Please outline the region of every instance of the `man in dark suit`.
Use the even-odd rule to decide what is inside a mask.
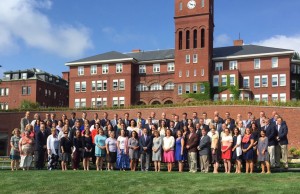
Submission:
[[[170,121],[170,125],[169,129],[171,130],[171,134],[175,139],[177,136],[177,131],[179,131],[175,129],[175,122],[174,121]]]
[[[150,118],[149,116],[144,127],[145,128],[147,129],[148,133],[148,135],[151,135],[151,130],[153,125],[152,120],[151,116]]]
[[[214,112],[214,117],[218,117],[218,123],[224,123],[224,120],[219,116],[219,112],[217,111]]]
[[[124,113],[124,118],[123,122],[125,123],[126,129],[130,124],[129,113],[125,112],[127,113]]]
[[[192,121],[194,126],[196,126],[197,123],[199,123],[198,113],[197,112],[193,112],[192,115]]]
[[[287,125],[282,121],[284,120],[280,117],[277,118],[277,123],[276,128],[278,132],[277,140],[278,144],[276,147],[276,155],[275,153],[276,166],[279,166],[280,164],[280,154],[285,168],[288,168],[288,146],[288,141],[287,137],[288,133],[288,129]]]
[[[266,119],[265,113],[266,112],[262,111],[261,110],[259,119],[255,120],[255,122],[259,130],[261,130],[261,128],[265,126],[265,117]]]
[[[50,119],[51,123],[51,124],[56,123],[57,126],[58,122],[56,119],[56,114],[55,113],[51,113]]]
[[[102,127],[105,127],[108,120],[108,114],[109,113],[105,112],[103,114],[103,119],[101,121],[101,123],[100,123]]]
[[[174,129],[177,131],[182,129],[181,126],[182,128],[182,124],[179,120],[179,117],[180,116],[176,115],[174,117]]]
[[[170,126],[170,120],[166,118],[166,113],[163,112],[160,120],[159,121],[159,127],[161,127],[161,122],[164,121],[165,121],[165,126],[169,128]]]
[[[43,123],[41,124],[40,125],[40,129],[35,136],[35,149],[34,154],[35,164],[35,168],[38,170],[42,170],[44,166],[44,161],[45,157],[46,147],[47,139],[48,135],[45,130],[45,124]]]
[[[207,132],[204,128],[201,130],[202,134],[199,144],[198,149],[199,151],[200,167],[201,172],[208,173],[209,169],[209,157],[211,149],[211,140],[209,136],[208,137]]]
[[[78,119],[74,122],[76,123],[74,125],[69,132],[69,137],[71,141],[72,143],[73,141],[73,140],[76,134],[76,131],[79,130],[79,132],[81,127],[81,123]]]
[[[148,133],[147,129],[144,128],[143,130],[143,134],[139,139],[140,154],[141,166],[141,171],[148,171],[149,169],[150,160],[152,149],[152,137],[148,135]]]
[[[188,172],[196,173],[197,171],[197,151],[198,153],[197,147],[199,143],[199,139],[196,133],[195,134],[195,129],[193,127],[189,127],[190,132],[187,136],[186,148],[188,152],[188,156],[189,166],[190,171]]]
[[[137,113],[137,118],[135,119],[136,123],[141,123],[142,125],[142,127],[143,129],[146,123],[145,119],[142,118],[142,113],[140,112]]]
[[[230,113],[228,112],[225,113],[225,119],[224,117],[223,122],[226,122],[227,119],[230,119],[230,123],[231,125],[235,125],[235,120],[232,118],[231,117]]]
[[[215,127],[216,133],[217,131],[220,135],[222,131],[222,122],[220,121],[218,116],[215,116],[213,120],[212,125],[216,126]]]
[[[261,129],[266,131],[266,135],[268,139],[268,151],[270,158],[270,163],[272,167],[275,167],[275,146],[277,145],[277,141],[276,139],[278,132],[275,127],[275,125],[274,123],[270,123],[270,121],[269,119],[265,119],[265,121],[266,125]]]
[[[71,113],[71,118],[69,120],[69,126],[72,128],[74,126],[76,119],[76,113],[74,112]]]
[[[98,113],[94,113],[93,118],[94,119],[90,121],[90,126],[96,125],[94,124],[97,122],[98,118]]]
[[[205,129],[207,132],[208,134],[209,130],[209,126],[204,123],[204,119],[202,118],[200,118],[199,121],[200,129],[203,130],[201,129]],[[200,132],[200,137],[201,135],[201,131]]]
[[[82,113],[82,118],[80,119],[79,120],[82,126],[83,125],[84,125],[85,120],[87,120],[87,113],[85,112]]]

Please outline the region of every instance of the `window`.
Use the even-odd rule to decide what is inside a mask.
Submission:
[[[190,30],[186,31],[186,49],[190,49],[190,31],[188,31]]]
[[[180,31],[179,34],[179,44],[178,47],[179,45],[179,50],[182,50],[182,31]]]
[[[179,73],[179,77],[182,77],[182,71],[180,69]]]
[[[193,48],[197,48],[197,34],[198,36],[197,32],[198,33],[196,29],[193,31]]]
[[[218,75],[214,75],[213,78],[213,85],[214,87],[218,87],[219,85],[219,76]]]
[[[148,87],[144,84],[138,84],[136,87],[136,91],[148,91]]]
[[[227,101],[227,94],[222,94],[221,97],[222,102],[223,101]]]
[[[278,101],[278,94],[272,94],[272,101],[275,101],[273,102]]]
[[[254,101],[259,102],[260,100],[260,95],[254,95]]]
[[[78,69],[78,75],[80,76],[84,75],[84,67],[83,66],[79,66]]]
[[[280,93],[280,102],[286,102],[286,93]]]
[[[294,74],[298,73],[297,72],[297,65],[292,64],[291,67],[291,72]]]
[[[5,96],[5,88],[1,88],[1,96]]]
[[[20,79],[27,79],[27,73],[23,73],[21,74],[22,78]]]
[[[167,90],[174,90],[174,83],[172,82],[167,82],[169,83],[165,84],[164,89]]]
[[[17,73],[18,74],[13,74],[12,79],[19,79],[19,74]]]
[[[262,78],[262,87],[268,87],[268,75],[263,75]]]
[[[80,82],[75,82],[75,92],[80,92]]]
[[[272,75],[272,87],[277,87],[278,85],[278,75]]]
[[[113,104],[112,102],[113,106],[114,107],[118,106],[119,102],[118,101],[118,97],[113,97]]]
[[[120,107],[124,107],[125,105],[125,97],[119,97],[119,105]]]
[[[214,101],[218,101],[219,99],[219,94],[214,94]]]
[[[230,76],[230,86],[235,86],[235,76],[236,75],[232,74]]]
[[[97,91],[102,91],[102,81],[97,81]]]
[[[221,86],[227,86],[227,75],[222,75]]]
[[[286,74],[280,74],[279,79],[280,77],[280,86],[286,86]]]
[[[194,69],[194,77],[198,76],[197,75],[197,71],[198,70]]]
[[[291,83],[291,91],[296,91],[296,80],[292,80]]]
[[[107,98],[103,98],[102,104],[104,108],[105,107],[107,106]]]
[[[86,92],[86,82],[81,82],[81,92]]]
[[[183,7],[183,5],[181,1],[179,4],[179,10],[182,11]]]
[[[254,69],[260,69],[260,59],[254,59]]]
[[[48,96],[48,91],[49,90],[45,89],[45,97]]]
[[[216,62],[215,65],[215,71],[222,71],[223,69],[223,62]]]
[[[203,8],[205,5],[205,0],[201,0],[201,7]]]
[[[108,74],[109,70],[109,68],[108,64],[103,64],[102,67],[102,74]]]
[[[189,77],[189,70],[186,70],[186,77]]]
[[[92,81],[92,85],[91,83],[92,87],[91,88],[92,92],[96,91],[96,81]]]
[[[103,91],[107,91],[107,80],[104,80],[103,83]]]
[[[249,76],[247,76],[243,78],[243,88],[250,88],[250,80]]]
[[[186,55],[186,64],[190,64],[190,55]]]
[[[84,98],[82,98],[80,102],[81,102],[81,103],[80,107],[83,108],[87,107],[86,106],[86,99]]]
[[[193,54],[193,63],[197,63],[198,61],[198,54]]]
[[[120,79],[119,82],[119,90],[125,90],[125,79]]]
[[[102,106],[102,98],[97,98],[96,105],[97,109],[98,108]]]
[[[198,89],[198,85],[199,84],[195,83],[193,85],[193,93],[197,93]]]
[[[248,94],[244,94],[244,100],[246,101],[250,101],[250,95]]]
[[[8,96],[9,94],[9,88],[6,88],[6,90],[5,95]]]
[[[182,85],[178,85],[178,95],[182,95],[183,91],[182,90]]]
[[[91,100],[91,107],[94,108],[96,107],[96,100],[97,99],[93,98]]]
[[[160,71],[160,64],[153,64],[153,73],[159,73]]]
[[[229,64],[229,70],[234,70],[238,69],[238,66],[237,61],[230,61]]]
[[[264,102],[268,102],[268,94],[262,94],[262,101]]]
[[[118,90],[118,80],[113,80],[113,89],[114,91]]]
[[[75,99],[75,108],[80,108],[80,99]]]
[[[204,84],[200,84],[200,93],[204,94],[205,92],[205,85]]]
[[[122,63],[118,63],[117,65],[116,63],[116,73],[122,73],[123,71],[123,64]]]
[[[205,29],[201,29],[201,48],[204,48],[205,46]]]
[[[186,84],[185,87],[185,93],[188,94],[190,93],[190,84]]]
[[[278,57],[273,57],[272,60],[272,68],[278,68]]]
[[[254,76],[254,86],[255,88],[260,87],[260,76]]]
[[[92,65],[91,68],[91,75],[93,75],[97,74],[97,65]]]
[[[145,74],[146,72],[146,65],[139,65],[139,74]]]
[[[170,72],[174,72],[175,70],[175,64],[173,63],[168,63],[167,66],[167,71]]]
[[[150,86],[150,91],[155,91],[162,90],[162,86],[158,83],[155,83]]]
[[[234,97],[233,94],[229,94],[229,97],[230,101],[234,101]]]

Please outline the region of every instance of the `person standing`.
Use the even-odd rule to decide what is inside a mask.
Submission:
[[[179,172],[183,172],[183,166],[185,159],[186,161],[185,155],[186,157],[185,150],[185,146],[184,148],[185,142],[185,138],[184,140],[183,134],[181,130],[178,130],[177,133],[177,137],[175,147],[175,161],[179,162],[178,163],[178,168]]]
[[[130,165],[131,171],[135,171],[136,170],[137,162],[139,158],[139,144],[138,135],[136,131],[132,131],[131,136],[131,137],[128,142],[129,154],[130,161]]]
[[[268,151],[270,158],[270,163],[271,167],[275,167],[275,150],[277,143],[277,139],[276,139],[278,131],[276,130],[275,125],[276,124],[269,122],[272,120],[270,119],[265,119],[265,123],[266,125],[261,129],[264,130],[266,132],[266,136],[268,139]]]
[[[155,172],[160,172],[161,162],[161,158],[162,140],[160,136],[159,137],[159,133],[156,129],[156,131],[154,131],[154,135],[152,149],[152,160],[154,163],[155,168]]]
[[[141,167],[141,171],[148,171],[149,169],[150,157],[152,149],[152,140],[151,136],[147,136],[148,132],[146,128],[143,129],[143,134],[139,139],[140,155]]]
[[[92,148],[93,150],[92,146],[93,146],[91,134],[88,127],[87,127],[85,131],[83,138],[82,136],[83,153],[83,164],[84,170],[85,170],[89,171],[89,167],[90,159],[92,156]]]
[[[190,133],[188,135],[186,142],[186,148],[188,152],[188,156],[189,166],[190,169],[189,172],[196,173],[197,171],[197,148],[199,141],[199,139],[195,131],[194,127],[190,126],[189,129]]]
[[[117,167],[121,170],[125,171],[125,169],[129,168],[129,164],[128,149],[128,137],[125,136],[125,131],[123,128],[120,132],[120,136],[117,139],[117,146],[118,150],[117,159]]]
[[[232,153],[232,159],[235,163],[236,167],[236,169],[235,173],[241,173],[241,169],[242,155],[242,151],[241,146],[242,136],[241,136],[239,128],[236,127],[233,132],[234,132],[233,141],[233,143],[232,148],[233,146]]]
[[[284,123],[282,118],[280,117],[277,118],[277,123],[276,128],[278,132],[277,140],[278,144],[276,147],[276,155],[275,153],[276,161],[276,165],[279,166],[280,166],[280,156],[282,156],[281,158],[284,164],[284,166],[287,170],[288,166],[288,147],[287,149],[288,143],[288,137],[287,139],[288,132],[288,128],[286,124],[287,123]]]
[[[51,129],[51,134],[47,139],[47,148],[49,161],[48,162],[48,168],[49,170],[56,169],[58,162],[59,157],[58,153],[59,145],[59,141],[57,133],[57,130],[54,128]]]
[[[104,132],[102,128],[99,129],[99,133],[95,138],[95,156],[97,157],[96,162],[96,168],[98,172],[99,170],[99,168],[102,172],[103,163],[104,157],[105,159],[106,151],[105,142],[107,138],[104,134]],[[99,167],[100,165],[100,168]]]
[[[245,134],[242,140],[242,144],[243,158],[246,162],[246,173],[253,173],[254,163],[253,165],[254,153],[253,147],[254,143],[254,137],[253,137],[251,129],[247,128],[246,129]]]
[[[35,149],[34,153],[35,163],[35,168],[38,170],[42,170],[44,167],[45,158],[45,154],[47,146],[46,145],[48,136],[47,135],[45,130],[45,125],[46,124],[42,123],[40,125],[40,130],[36,133],[35,138]]]
[[[175,162],[174,153],[175,140],[170,129],[167,129],[166,134],[166,135],[163,139],[163,145],[164,155],[163,153],[164,162],[167,163],[168,168],[168,172],[171,172],[172,170],[172,164]]]
[[[216,127],[214,126],[213,125],[210,132],[211,138],[211,145],[212,159],[212,163],[214,167],[214,169],[213,173],[218,173],[219,161],[220,161],[219,144],[219,133],[216,131]]]
[[[209,158],[211,147],[211,140],[209,136],[208,137],[207,132],[205,128],[201,129],[202,135],[200,139],[198,149],[199,151],[200,167],[201,172],[208,173],[209,169]]]
[[[30,113],[28,110],[25,114],[25,117],[21,119],[20,124],[21,128],[21,132],[22,134],[25,130],[25,128],[29,123],[30,125],[29,116],[30,118]]]
[[[12,171],[17,170],[19,169],[20,157],[19,143],[21,138],[20,134],[20,130],[17,128],[16,127],[13,131],[13,136],[11,138],[10,143],[11,149],[10,153],[11,165],[11,169]]]
[[[74,150],[73,148],[72,158],[73,158],[72,162],[72,166],[73,170],[78,170],[79,168],[80,161],[82,157],[83,149],[81,133],[80,129],[77,129],[75,133],[75,137],[73,139],[73,146]],[[71,141],[71,138],[70,139]]]
[[[115,132],[113,131],[111,131],[109,135],[109,139],[108,137],[105,142],[107,155],[106,157],[107,165],[107,169],[108,171],[113,170],[113,166],[115,162],[116,164],[117,154],[117,140],[115,138]]]
[[[221,147],[222,154],[222,158],[224,161],[225,173],[228,173],[228,175],[231,171],[231,161],[232,147],[233,139],[230,133],[230,129],[229,128],[225,128],[224,132],[224,136],[222,138],[222,149]]]
[[[71,157],[72,143],[69,137],[68,136],[68,132],[64,132],[64,136],[61,138],[60,143],[62,155],[62,159],[61,163],[62,171],[66,171],[67,170],[67,166],[68,162],[71,162]]]
[[[257,159],[261,164],[262,171],[261,173],[265,174],[265,166],[267,169],[267,173],[269,174],[271,173],[270,168],[269,158],[268,147],[268,138],[266,137],[266,133],[263,129],[260,133],[261,137],[259,139],[257,149]]]
[[[29,130],[25,130],[24,135],[20,140],[19,143],[19,147],[21,158],[20,167],[24,169],[22,170],[29,170],[29,169],[31,166],[32,161],[33,157],[32,158],[33,146],[33,140],[30,136],[30,132],[31,133]]]

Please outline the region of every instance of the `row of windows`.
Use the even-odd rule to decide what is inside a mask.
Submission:
[[[280,100],[280,102],[286,102],[286,93],[281,93],[279,94],[273,94],[269,96],[268,94],[260,94],[254,95],[254,100],[260,102],[258,101],[269,102],[267,101],[271,100],[275,102]],[[229,100],[233,101],[234,99],[233,94],[228,94],[230,95],[224,94],[220,94],[222,95],[216,94],[214,94],[214,101],[219,101],[217,100],[225,101]],[[240,99],[249,101],[250,99],[250,95],[248,94],[241,94],[240,97]]]
[[[178,95],[182,95],[183,93],[188,94],[190,94],[191,92],[191,84],[184,84],[186,85],[179,84],[178,87]],[[201,94],[205,93],[205,85],[203,84],[193,83],[192,86],[192,93],[197,93],[200,91],[200,93],[203,93]],[[185,91],[182,90],[185,89]]]
[[[92,98],[91,101],[91,106],[92,108],[96,108],[107,107],[107,98]],[[112,100],[112,105],[115,107],[124,107],[125,105],[125,97],[113,97]],[[82,98],[80,99],[75,99],[75,105],[74,103],[75,108],[86,108],[86,98]]]
[[[202,8],[206,7],[205,6],[205,0],[200,0],[201,9]],[[179,10],[182,11],[183,9],[183,4],[181,1],[179,4]]]
[[[9,94],[9,88],[0,88],[1,93],[0,94],[2,96],[8,96]]]
[[[238,62],[236,61],[229,61],[229,70],[234,70],[238,69]],[[215,71],[222,71],[224,70],[223,66],[223,62],[216,62],[215,65]],[[261,60],[259,59],[254,59],[253,66],[254,64],[254,69],[261,69]],[[273,68],[278,68],[278,57],[274,57],[270,60],[272,61],[271,66]],[[300,69],[299,70],[300,72]]]
[[[227,82],[228,82],[227,78],[228,76],[226,75],[221,75],[221,81],[220,83],[219,76],[220,75],[214,75],[213,78],[213,85],[214,87],[223,86],[227,86]],[[232,75],[229,75],[229,85],[231,86],[235,86],[236,82],[235,74],[230,74]]]
[[[107,80],[100,80],[96,81],[92,81],[91,84],[91,90],[92,92],[101,91],[107,91],[108,85],[108,84]],[[121,90],[125,90],[125,79],[117,79],[113,80],[113,91]],[[87,85],[86,81],[82,81],[84,82],[75,82],[75,91],[76,93],[81,92],[86,92],[87,90]]]
[[[196,63],[198,63],[198,54],[193,54],[193,61],[194,65]],[[191,56],[190,55],[186,55],[185,60],[186,58],[185,62],[186,60],[186,64],[190,64],[191,62]]]
[[[191,33],[188,29],[186,32],[185,30],[185,49],[189,49],[191,48],[190,42],[191,44]],[[193,29],[193,39],[192,41],[193,45],[192,49],[193,47],[195,49],[199,47],[198,42],[198,32],[196,28],[194,31]],[[200,48],[204,48],[205,46],[205,30],[203,27],[200,31],[200,37],[201,39],[200,44]],[[178,45],[179,43],[178,47],[180,51],[181,50],[183,49],[183,32],[181,31],[179,31],[179,35],[178,40],[179,38]]]
[[[8,110],[9,106],[8,103],[4,103],[0,102],[0,110]]]
[[[145,65],[139,65],[139,74],[146,74],[147,72],[147,66]],[[167,66],[167,72],[174,72],[175,70],[175,65],[172,61],[172,63],[168,63]],[[153,64],[152,71],[154,73],[160,73],[160,69],[161,70],[160,64]]]
[[[136,87],[136,91],[150,91],[148,90],[152,91],[165,90],[173,90],[174,88],[174,84],[173,82],[169,82],[167,83],[163,86],[158,83],[154,83],[152,84],[148,87],[147,85],[143,84],[138,84]]]
[[[185,75],[187,78],[190,77],[190,70],[186,70],[186,74]],[[195,77],[197,76],[197,71],[198,70],[194,69],[193,74],[194,78]],[[201,69],[201,76],[204,76],[205,74],[205,73],[204,69]],[[180,78],[183,77],[182,72],[180,69],[178,77],[179,75]]]

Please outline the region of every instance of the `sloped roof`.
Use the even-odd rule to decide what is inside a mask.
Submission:
[[[133,57],[131,58],[135,58],[138,61],[149,61],[160,60],[173,59],[175,58],[174,53],[174,49],[166,49],[168,50],[163,50],[149,51],[143,52],[145,51],[139,52],[126,53],[127,55]]]

